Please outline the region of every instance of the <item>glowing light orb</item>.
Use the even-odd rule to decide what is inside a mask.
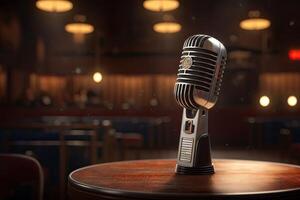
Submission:
[[[259,100],[260,105],[263,107],[267,107],[270,103],[270,98],[267,96],[261,96]]]
[[[289,96],[287,100],[288,105],[292,107],[297,105],[297,98],[294,96]]]
[[[100,83],[102,81],[103,77],[101,73],[99,72],[95,72],[93,75],[93,79],[96,83]]]

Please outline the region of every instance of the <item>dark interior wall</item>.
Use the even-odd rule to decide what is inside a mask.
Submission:
[[[195,0],[191,1],[182,1],[179,9],[170,13],[183,25],[183,29],[180,33],[172,35],[163,35],[156,33],[152,30],[152,25],[162,19],[163,15],[144,10],[141,1],[134,0],[124,1],[108,1],[104,0],[86,1],[75,1],[76,5],[72,11],[62,14],[46,13],[37,9],[34,4],[35,0],[13,1],[0,1],[0,62],[2,69],[0,87],[6,103],[10,103],[22,96],[26,88],[30,86],[30,73],[39,76],[51,77],[38,83],[50,82],[54,79],[65,79],[48,87],[49,92],[61,97],[65,90],[55,91],[55,84],[70,89],[68,81],[76,76],[76,70],[80,68],[81,76],[90,77],[96,69],[100,69],[104,77],[116,74],[124,76],[148,76],[153,77],[161,75],[176,76],[183,41],[188,36],[198,33],[207,33],[221,40],[227,48],[229,57],[218,104],[211,112],[210,131],[216,143],[227,143],[246,144],[248,131],[247,118],[253,116],[261,116],[265,114],[263,110],[259,110],[258,101],[259,95],[267,90],[260,88],[260,74],[269,72],[278,73],[282,72],[299,73],[299,61],[290,61],[287,55],[289,48],[299,48],[299,10],[298,1],[289,1],[285,3],[267,0],[261,1],[237,1],[233,0],[225,1],[217,0],[204,2]],[[169,109],[143,109],[131,111],[125,111],[121,109],[110,111],[89,108],[85,110],[71,109],[61,109],[61,107],[27,109],[19,108],[1,108],[2,118],[11,120],[48,115],[68,115],[72,116],[99,115],[109,116],[114,115],[149,116],[170,115],[176,123],[173,133],[177,133],[180,122],[181,111],[168,94]],[[71,34],[65,32],[64,25],[73,20],[73,16],[78,13],[85,14],[89,23],[94,24],[96,32],[86,36],[84,42],[80,44],[75,43]],[[252,9],[260,9],[263,15],[271,20],[272,24],[269,30],[251,32],[239,29],[239,21],[247,17],[247,12]],[[272,107],[267,110],[274,116],[291,114],[289,109],[276,109]],[[250,53],[250,58],[239,60],[232,56],[233,51],[244,51]],[[152,85],[157,83],[150,81],[149,87],[143,88],[150,93],[143,97],[148,100],[152,97]],[[114,87],[115,96],[122,96],[122,87]],[[96,58],[96,46],[100,47],[100,56]],[[171,87],[162,91],[172,93]],[[300,112],[296,109],[293,116]],[[79,82],[84,80],[74,78]],[[114,85],[114,80],[109,83]]]
[[[74,9],[69,12],[60,14],[47,13],[36,9],[34,0],[10,1],[1,1],[0,7],[3,21],[1,28],[3,34],[1,45],[7,46],[0,50],[7,52],[0,57],[9,58],[7,54],[9,48],[17,49],[19,56],[15,59],[5,59],[10,62],[17,61],[13,66],[38,72],[51,73],[72,72],[77,66],[91,72],[95,66],[95,46],[100,46],[101,55],[98,62],[107,72],[131,73],[138,71],[144,73],[176,72],[182,44],[185,38],[192,34],[199,33],[209,34],[221,40],[225,45],[229,52],[233,50],[245,50],[255,54],[263,54],[264,62],[258,62],[253,68],[266,71],[283,70],[297,70],[296,65],[288,61],[287,54],[289,48],[295,48],[299,46],[298,36],[299,24],[295,22],[299,15],[296,1],[290,1],[283,5],[281,3],[267,0],[261,1],[231,1],[225,2],[217,0],[205,2],[194,1],[181,2],[180,9],[170,12],[183,26],[182,32],[171,35],[161,35],[152,30],[153,23],[162,20],[162,14],[153,13],[144,9],[141,1],[133,0],[119,2],[99,0],[95,1],[74,1]],[[95,26],[96,31],[86,36],[84,43],[80,44],[75,43],[72,36],[64,30],[64,25],[73,20],[73,16],[78,13],[86,15],[88,22]],[[270,18],[272,25],[268,30],[260,31],[247,31],[240,29],[239,23],[242,19],[247,18],[247,12],[253,9],[259,9],[264,17]],[[37,53],[38,46],[44,46],[44,61],[40,62]],[[145,68],[141,68],[141,64],[145,64]]]

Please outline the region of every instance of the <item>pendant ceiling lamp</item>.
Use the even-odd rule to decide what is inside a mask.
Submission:
[[[74,22],[70,23],[66,25],[65,26],[65,30],[68,32],[73,34],[74,41],[77,43],[81,43],[84,41],[85,35],[93,32],[94,30],[94,26],[86,22],[86,17],[82,15],[76,15],[74,18]]]
[[[249,18],[241,21],[240,23],[240,27],[245,30],[263,30],[269,28],[271,24],[270,20],[269,20],[265,18],[260,17],[260,12],[256,10],[254,11],[249,11],[249,15],[248,13]]]
[[[82,15],[76,15],[74,18],[74,22],[70,23],[65,26],[65,30],[70,33],[77,34],[86,34],[91,33],[95,30],[94,29],[93,25],[86,23],[86,17]]]
[[[178,22],[175,21],[173,17],[169,15],[165,15],[162,22],[157,22],[159,23],[154,24],[153,29],[155,32],[162,33],[175,33],[180,31],[182,27],[181,26]]]
[[[36,3],[36,7],[41,10],[48,12],[65,12],[71,10],[73,7],[73,5],[71,1],[67,0],[37,0]]]
[[[145,0],[143,4],[144,8],[151,11],[158,12],[162,12],[174,10],[179,7],[179,1],[177,0]]]

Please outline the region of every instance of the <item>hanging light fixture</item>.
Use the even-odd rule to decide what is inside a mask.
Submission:
[[[241,21],[240,23],[240,27],[245,30],[261,30],[269,28],[271,24],[270,20],[269,20],[265,18],[260,17],[260,12],[256,10],[252,11],[248,11],[250,12],[248,14],[249,18]]]
[[[73,7],[73,5],[71,1],[67,0],[37,0],[36,3],[36,7],[41,10],[48,12],[65,12],[71,10]]]
[[[179,7],[179,1],[177,0],[145,0],[143,4],[144,8],[151,11],[157,12],[161,12],[170,11],[175,9]]]
[[[74,20],[75,22],[70,23],[65,26],[65,30],[70,33],[77,34],[86,34],[90,33],[94,31],[94,29],[93,25],[86,23],[86,17],[82,15],[76,15],[74,18]]]
[[[171,15],[166,15],[162,18],[165,19],[161,22],[154,24],[153,29],[155,31],[159,33],[175,33],[180,31],[182,27],[181,26],[179,23],[177,23]]]
[[[156,24],[155,24],[153,28],[156,32],[163,33],[175,33],[180,31],[181,29],[181,25],[179,23],[175,22],[161,22]]]
[[[81,43],[84,39],[84,35],[87,34],[91,33],[95,30],[94,29],[93,25],[86,23],[86,17],[82,15],[76,15],[74,18],[74,22],[70,23],[65,26],[65,30],[68,32],[73,34],[75,42]]]

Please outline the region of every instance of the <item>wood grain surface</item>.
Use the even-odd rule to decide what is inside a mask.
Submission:
[[[71,199],[186,199],[271,199],[300,199],[300,168],[299,166],[268,162],[237,160],[214,160],[216,174],[212,175],[176,175],[174,171],[176,160],[142,160],[138,161],[118,162],[94,165],[79,169],[71,173],[69,177],[69,194]]]

